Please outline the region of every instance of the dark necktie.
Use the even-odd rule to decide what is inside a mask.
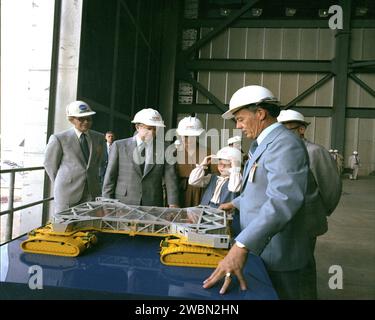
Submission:
[[[142,174],[144,173],[144,169],[146,160],[145,157],[146,149],[146,145],[147,144],[144,143],[140,144],[139,149],[140,147],[140,156],[141,154],[140,165],[141,172]]]
[[[88,143],[86,137],[86,136],[83,132],[80,137],[80,143],[81,149],[83,153],[86,163],[87,164],[88,162],[90,153]]]
[[[252,155],[255,153],[256,149],[258,146],[258,144],[256,140],[254,140],[251,145],[250,147],[249,154],[249,159],[251,159]]]

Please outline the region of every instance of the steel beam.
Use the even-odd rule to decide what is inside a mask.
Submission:
[[[191,77],[186,77],[182,80],[184,80],[192,85],[195,89],[199,91],[215,105],[217,109],[223,113],[227,111],[228,109],[226,105],[224,104],[210,92],[203,86],[201,84]]]
[[[332,72],[332,65],[331,61],[325,60],[316,60],[318,61],[310,60],[306,61],[300,60],[276,60],[254,59],[200,59],[198,60],[188,60],[185,62],[185,66],[188,70],[199,71],[204,70],[227,71],[249,71],[272,72],[312,72],[323,73]]]
[[[361,87],[367,91],[368,93],[374,97],[375,97],[375,90],[374,90],[369,86],[362,80],[355,75],[356,74],[350,73],[349,72],[349,77],[354,81]]]
[[[375,108],[347,108],[346,110],[346,114],[347,118],[360,118],[375,119]]]
[[[221,110],[217,106],[213,104],[178,104],[176,107],[177,113],[181,114],[184,113],[199,113],[218,114],[222,114]],[[320,117],[330,117],[332,114],[332,107],[316,106],[304,106],[302,107],[293,107],[293,111],[294,110],[301,112],[304,116],[313,117],[313,116]],[[228,105],[224,104],[226,110],[228,109]],[[287,108],[282,106],[281,108],[283,109]]]
[[[337,30],[335,50],[336,55],[334,59],[334,72],[336,75],[334,86],[332,123],[331,132],[331,145],[334,149],[338,149],[342,154],[344,153],[345,139],[345,129],[346,123],[345,114],[347,102],[348,80],[348,63],[350,55],[350,35],[351,31],[350,29],[351,7],[352,0],[340,0],[339,3],[343,10],[343,30]]]
[[[214,29],[202,38],[199,40],[193,45],[184,51],[183,50],[183,54],[187,57],[188,57],[193,53],[203,46],[208,42],[230,26],[230,25],[247,11],[255,4],[259,1],[257,0],[250,0],[250,1],[237,11],[234,12],[227,17],[224,21],[220,20],[220,22],[216,25]]]
[[[293,106],[300,101],[309,95],[333,77],[333,74],[331,73],[325,76],[316,83],[307,89],[291,101],[290,102],[286,104],[286,109],[288,109]]]
[[[314,29],[318,28],[323,29],[329,29],[328,19],[292,19],[288,20],[284,19],[254,19],[248,18],[250,19],[239,19],[233,22],[230,26],[232,28],[291,28]],[[221,19],[184,19],[181,26],[185,29],[194,28],[196,29],[201,28],[214,28],[224,21]],[[375,28],[375,20],[369,20],[352,20],[352,28]]]

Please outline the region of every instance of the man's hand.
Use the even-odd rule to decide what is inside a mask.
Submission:
[[[226,211],[230,211],[234,209],[235,209],[235,207],[232,202],[227,202],[229,203],[224,203],[220,205],[218,209]]]
[[[248,255],[248,252],[246,248],[239,248],[238,246],[234,245],[230,250],[225,258],[220,262],[218,266],[212,274],[203,283],[203,287],[206,289],[211,287],[215,285],[220,279],[225,278],[224,283],[220,291],[220,294],[225,294],[231,282],[233,276],[237,276],[240,286],[241,290],[247,290],[247,284],[242,272],[244,266]]]

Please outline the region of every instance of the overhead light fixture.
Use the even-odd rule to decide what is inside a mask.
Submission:
[[[227,16],[231,13],[231,9],[225,8],[220,8],[220,15],[223,16]]]
[[[368,8],[364,7],[356,7],[355,11],[355,15],[358,16],[365,16],[367,14],[368,10]]]
[[[328,9],[319,9],[319,17],[324,18],[328,17]]]
[[[263,9],[261,8],[252,8],[251,11],[252,16],[257,17],[261,16],[262,14]]]
[[[286,8],[285,11],[285,15],[290,17],[295,15],[297,11],[296,8]]]

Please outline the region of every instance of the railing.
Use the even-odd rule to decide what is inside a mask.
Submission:
[[[0,174],[10,173],[9,188],[8,205],[8,209],[0,212],[0,217],[4,215],[8,215],[8,217],[5,228],[5,242],[12,240],[13,236],[13,218],[14,212],[28,208],[36,205],[43,204],[43,213],[42,222],[45,223],[46,216],[45,211],[46,213],[46,206],[47,202],[53,200],[53,197],[50,197],[34,202],[14,208],[14,199],[15,177],[16,172],[25,172],[31,171],[44,170],[44,167],[34,167],[16,168],[0,170]],[[45,198],[47,194],[46,189],[46,182],[44,185],[44,196]]]

